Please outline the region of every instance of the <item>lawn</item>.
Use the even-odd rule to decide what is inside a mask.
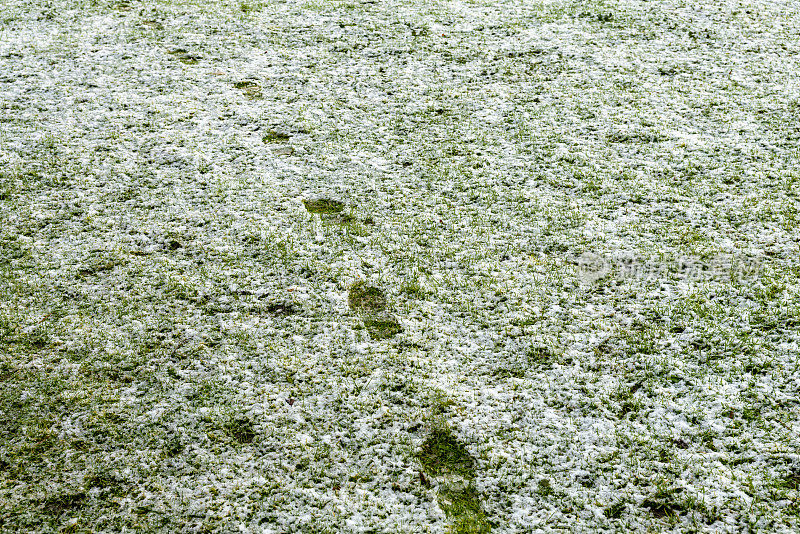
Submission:
[[[800,40],[800,1],[622,0],[268,0],[262,1],[4,0],[0,9],[0,532],[235,532],[266,533],[800,532]]]

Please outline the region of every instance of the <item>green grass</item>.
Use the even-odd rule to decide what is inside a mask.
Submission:
[[[340,531],[350,509],[325,524],[320,518],[356,488],[372,500],[388,489],[422,496],[434,486],[451,532],[487,532],[496,516],[520,532],[530,526],[512,510],[516,496],[533,496],[547,528],[709,530],[720,517],[744,531],[793,529],[800,513],[798,471],[786,459],[796,452],[795,359],[789,347],[800,321],[796,260],[798,173],[787,166],[799,102],[756,88],[786,82],[759,54],[787,62],[793,41],[757,15],[738,8],[734,21],[708,3],[713,29],[689,12],[677,18],[665,3],[596,0],[507,7],[478,0],[461,8],[498,13],[478,20],[445,3],[392,11],[382,4],[313,0],[307,7],[324,14],[325,24],[309,26],[304,7],[245,0],[222,6],[198,2],[143,6],[111,0],[85,3],[65,20],[57,5],[16,7],[4,15],[6,27],[48,29],[36,43],[17,43],[6,57],[10,90],[36,80],[22,77],[21,61],[46,67],[54,82],[1,105],[0,240],[0,453],[0,531],[215,531],[272,521],[296,511],[307,482],[332,489],[324,502],[301,505],[313,519],[297,531]],[[567,259],[588,251],[607,256],[624,250],[668,267],[651,279],[618,279],[613,272],[593,284],[578,284]],[[755,251],[763,265],[741,277],[686,280],[680,257],[709,261],[729,248]],[[603,453],[585,458],[587,477],[573,480],[555,460],[582,450],[592,421],[609,430],[590,437]],[[170,492],[224,467],[239,489],[209,483],[207,501]],[[83,88],[66,75],[97,66],[107,53],[120,55],[103,65],[104,86]],[[430,409],[434,423],[413,451],[417,433],[385,432]],[[375,525],[410,502],[376,498],[361,514]],[[488,432],[475,457],[443,422],[447,416],[465,432]],[[53,128],[53,99],[65,87],[75,100],[70,119]],[[393,460],[413,453],[425,488],[392,471]],[[153,86],[130,77],[132,59],[169,47],[143,73]],[[284,207],[309,191],[337,191],[347,202],[324,198],[304,201],[306,215]],[[576,425],[576,434],[541,428],[553,418]],[[357,91],[341,77],[342,60],[359,76]],[[447,388],[452,400],[425,399],[434,383]],[[326,239],[307,247],[309,219]],[[585,54],[565,54],[563,39],[578,40]],[[158,496],[158,503],[126,508],[142,494]],[[336,299],[346,298],[352,315],[331,312]],[[254,470],[275,478],[248,488]],[[376,417],[355,429],[353,413]],[[187,126],[206,121],[213,136]],[[201,501],[209,506],[196,517],[188,510]],[[397,82],[413,67],[415,84]],[[719,467],[730,481],[705,476]],[[373,448],[389,452],[372,466]],[[384,47],[397,61],[371,55]],[[581,523],[599,505],[604,514]],[[102,43],[103,57],[85,56]],[[399,293],[403,316],[390,300]],[[234,79],[214,77],[228,68]],[[267,146],[250,142],[255,131]],[[536,28],[549,22],[546,39]]]
[[[421,300],[425,298],[426,294],[425,290],[418,280],[412,280],[404,283],[401,287],[400,292],[414,299]]]
[[[229,415],[223,423],[222,427],[226,434],[228,435],[240,444],[252,443],[256,436],[252,421],[249,417],[240,415]]]

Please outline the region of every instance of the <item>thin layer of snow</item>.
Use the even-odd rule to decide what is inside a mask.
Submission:
[[[3,353],[4,364],[63,380],[58,399],[73,407],[50,424],[65,448],[59,463],[22,484],[6,475],[0,488],[2,528],[23,531],[46,524],[113,530],[143,522],[154,530],[272,532],[444,532],[449,520],[437,505],[436,488],[423,485],[415,453],[434,420],[443,418],[477,461],[474,483],[494,532],[615,531],[797,531],[798,490],[780,486],[798,460],[798,158],[800,5],[791,1],[403,2],[90,2],[5,2],[0,36],[0,153],[4,320],[30,337],[47,326],[50,340],[29,353]],[[348,287],[361,279],[385,290],[403,332],[389,340],[373,340],[347,301]],[[687,273],[688,265],[727,257],[760,267],[738,279]],[[85,491],[89,496],[76,523],[69,511],[46,520],[35,504],[50,496]],[[353,221],[307,213],[302,201],[322,197],[343,201]],[[575,262],[586,252],[615,268],[586,283]],[[248,417],[255,437],[238,444],[224,429],[231,417]],[[86,482],[98,469],[120,480],[117,495]],[[673,492],[667,517],[647,505],[666,488]],[[40,397],[38,387],[21,381],[13,386],[23,402]],[[235,83],[257,82],[262,98],[250,99]],[[119,432],[106,443],[99,427],[111,424]],[[539,491],[542,478],[552,482],[552,496]],[[268,143],[269,132],[284,132],[289,138]],[[650,269],[623,272],[627,260]]]

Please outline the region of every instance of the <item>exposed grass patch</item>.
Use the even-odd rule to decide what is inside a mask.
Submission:
[[[451,522],[448,531],[454,534],[486,534],[491,532],[491,527],[482,508],[480,497],[474,487],[469,487],[462,489],[445,488],[438,493],[438,504]]]
[[[679,490],[671,488],[667,489],[660,489],[653,494],[642,501],[641,506],[649,510],[655,517],[662,518],[669,516],[673,516],[684,509],[682,504],[676,495]]]
[[[475,461],[463,445],[458,440],[447,427],[437,427],[432,430],[417,453],[417,457],[426,473],[433,477],[453,474],[468,478],[474,477]]]
[[[242,13],[246,14],[255,13],[261,11],[264,7],[264,2],[256,2],[244,1],[239,3],[239,8]]]
[[[778,487],[796,491],[800,491],[800,466],[796,466],[789,470],[789,471],[784,477],[780,478],[777,482]]]
[[[167,53],[186,65],[194,65],[198,63],[202,57],[198,55],[190,53],[185,49],[181,48],[177,48],[169,51]]]
[[[630,386],[626,385],[621,385],[611,394],[611,399],[617,403],[620,417],[635,416],[642,407],[642,401],[635,394],[643,384],[639,382]]]
[[[118,11],[126,12],[132,10],[132,3],[128,0],[118,0],[112,4],[112,8]]]
[[[516,365],[510,365],[506,364],[499,367],[493,370],[492,375],[497,378],[518,378],[516,379],[524,378],[526,374],[526,368],[518,364]]]
[[[283,131],[274,130],[270,130],[262,136],[262,141],[267,144],[272,143],[282,143],[287,141],[291,139],[292,135],[288,133]]]
[[[542,478],[537,484],[537,493],[544,497],[555,495],[555,491],[550,480],[546,478]]]
[[[440,507],[450,521],[449,532],[461,534],[476,533],[487,533],[491,531],[491,526],[486,517],[473,482],[475,475],[476,461],[445,424],[436,424],[431,430],[416,455],[426,475],[441,482],[437,499]],[[424,484],[427,477],[421,476]]]
[[[556,361],[556,357],[549,347],[539,345],[531,347],[528,349],[526,354],[528,363],[531,367],[540,367],[544,369],[552,368],[552,367]]]
[[[114,268],[118,266],[124,266],[127,262],[121,258],[107,257],[100,258],[97,258],[92,260],[83,266],[79,268],[77,274],[82,277],[113,271]]]
[[[234,88],[241,90],[245,97],[252,100],[258,99],[262,98],[262,92],[261,87],[257,82],[246,80],[234,83]]]
[[[391,317],[379,317],[377,318],[370,318],[364,319],[364,324],[370,335],[374,339],[379,340],[391,338],[404,330],[397,320]]]
[[[224,431],[237,442],[241,444],[251,443],[257,435],[254,429],[253,422],[247,416],[231,416],[224,422],[223,427]]]
[[[604,516],[610,519],[618,519],[622,516],[626,509],[627,506],[625,501],[621,501],[608,506],[603,510]]]
[[[675,487],[663,484],[659,484],[656,491],[642,501],[641,506],[649,510],[652,515],[658,518],[673,522],[677,521],[679,516],[691,515],[694,521],[699,520],[710,525],[719,519],[719,514],[716,508],[708,506],[705,501],[687,493],[682,487]]]
[[[16,179],[16,175],[0,171],[0,201],[10,201],[20,192],[20,186]]]
[[[345,206],[342,202],[336,200],[326,199],[305,200],[304,198],[303,203],[307,211],[311,213],[324,214],[337,214],[343,211]]]
[[[403,283],[401,287],[400,292],[412,298],[420,300],[425,298],[426,292],[422,286],[418,281],[414,280]]]
[[[360,281],[353,284],[348,291],[348,305],[354,311],[375,313],[386,311],[388,302],[384,292],[379,288],[367,285],[366,282]]]
[[[78,510],[83,507],[87,497],[85,493],[81,492],[72,493],[57,495],[45,498],[40,503],[42,510],[47,513],[54,516],[59,516],[65,512]]]

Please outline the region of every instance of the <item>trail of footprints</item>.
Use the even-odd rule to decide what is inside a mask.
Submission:
[[[389,308],[389,304],[384,291],[379,288],[367,285],[363,280],[355,283],[349,288],[348,297],[348,304],[351,310],[357,313],[361,318],[372,339],[379,340],[388,339],[403,331],[401,326]],[[317,199],[313,200],[303,200],[304,206],[308,212],[342,224],[351,224],[356,218],[344,213],[345,205],[339,201],[327,199]]]
[[[445,424],[440,422],[434,425],[416,455],[421,465],[420,482],[429,486],[432,478],[438,489],[438,504],[450,522],[450,531],[457,534],[483,534],[491,532],[491,527],[484,513],[474,484],[476,461]],[[404,330],[390,310],[389,303],[384,291],[363,281],[359,281],[352,284],[348,292],[348,307],[360,316],[372,339],[381,340],[391,338]],[[345,205],[341,202],[329,199],[303,200],[306,211],[328,218],[338,218],[338,222],[349,223],[353,216],[343,215]]]

